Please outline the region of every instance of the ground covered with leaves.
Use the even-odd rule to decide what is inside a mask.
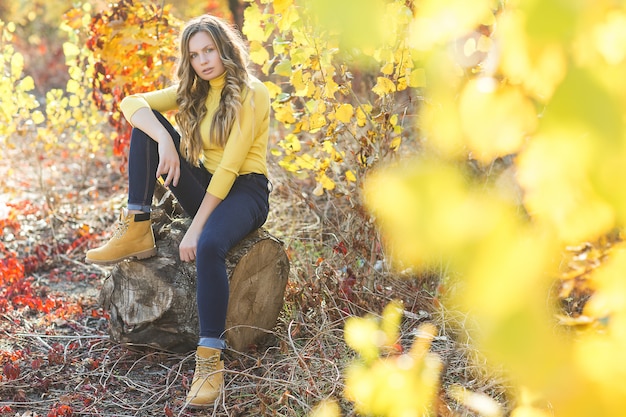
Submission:
[[[120,345],[109,338],[107,314],[100,305],[99,291],[110,269],[84,263],[84,254],[87,249],[107,239],[118,208],[124,201],[125,181],[117,159],[95,154],[87,160],[33,151],[26,146],[8,151],[0,166],[0,174],[5,180],[0,193],[0,231],[2,235],[0,263],[0,416],[51,416],[256,415],[303,415],[324,398],[342,396],[342,368],[354,356],[345,345],[342,332],[344,320],[348,315],[381,310],[391,296],[391,286],[379,276],[375,285],[376,293],[364,293],[361,272],[348,269],[348,244],[338,239],[331,243],[324,232],[324,209],[311,204],[296,188],[301,186],[284,177],[275,179],[273,211],[266,226],[285,240],[292,266],[284,310],[274,331],[265,344],[247,352],[226,352],[226,396],[217,408],[202,412],[183,409],[185,394],[191,379],[194,365],[192,352],[182,355]],[[430,314],[413,300],[414,323],[425,320]],[[442,349],[449,349],[449,343],[442,339]],[[408,294],[420,290],[406,288]]]
[[[402,299],[405,308],[399,352],[411,345],[416,328],[426,321],[435,323],[440,330],[430,349],[441,356],[445,365],[436,413],[442,416],[476,415],[450,399],[445,388],[453,383],[488,395],[507,406],[507,380],[481,366],[479,356],[462,342],[463,318],[453,318],[439,305],[440,275],[395,278],[375,256],[366,259],[363,254],[380,252],[373,226],[362,223],[362,216],[348,204],[341,206],[341,199],[313,199],[306,193],[306,185],[277,172],[273,174],[272,211],[266,227],[284,241],[292,265],[283,309],[276,327],[264,343],[246,352],[226,351],[225,395],[216,407],[201,411],[185,409],[184,398],[193,374],[193,353],[173,354],[135,346],[124,346],[109,338],[107,312],[100,306],[99,291],[110,269],[84,263],[84,251],[107,239],[119,206],[125,201],[125,180],[117,159],[95,154],[87,160],[32,151],[25,147],[8,151],[0,164],[0,174],[4,180],[0,194],[0,416],[183,416],[204,415],[227,416],[303,416],[326,397],[339,399],[345,416],[356,415],[351,404],[342,399],[343,387],[342,372],[355,355],[344,342],[343,329],[346,317],[380,312],[391,299]],[[575,317],[588,295],[584,285],[584,271],[601,257],[602,251],[589,246],[572,249],[573,272],[560,288],[565,312],[562,318]]]

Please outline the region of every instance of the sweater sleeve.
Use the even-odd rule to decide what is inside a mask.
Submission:
[[[135,112],[141,108],[149,108],[161,112],[177,109],[177,105],[176,101],[177,97],[177,86],[175,85],[163,89],[150,92],[134,94],[126,97],[120,102],[120,107],[127,121],[132,124],[131,119]]]
[[[256,166],[248,171],[266,174],[265,158],[269,135],[269,121],[270,105],[269,92],[263,83],[255,79],[248,94],[243,103],[239,117],[235,120],[223,152],[223,156],[216,169],[207,189],[208,192],[222,199],[226,197],[238,175],[242,172],[242,166]]]

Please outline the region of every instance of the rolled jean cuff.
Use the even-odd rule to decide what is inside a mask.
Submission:
[[[138,210],[146,213],[150,213],[151,211],[151,205],[147,205],[135,204],[128,203],[127,205],[127,209],[130,210]]]
[[[205,337],[201,337],[198,344],[199,346],[206,347],[223,350],[226,348],[226,343],[223,339]]]

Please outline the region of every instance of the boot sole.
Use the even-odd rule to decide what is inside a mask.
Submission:
[[[219,398],[221,397],[222,393],[220,393],[213,401],[205,403],[200,403],[202,404],[190,402],[190,400],[187,400],[185,406],[188,408],[198,410],[214,407]]]
[[[208,409],[206,408],[214,407],[215,405],[215,401],[210,403],[204,404],[198,404],[188,403],[186,406],[187,408],[197,410]]]
[[[125,260],[134,258],[140,260],[147,259],[156,255],[157,251],[156,247],[148,250],[135,253],[122,257],[112,260],[103,260],[91,259],[87,258],[85,259],[86,263],[101,265],[113,265]]]

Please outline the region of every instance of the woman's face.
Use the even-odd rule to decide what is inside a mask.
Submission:
[[[189,58],[192,66],[199,78],[208,81],[217,77],[223,74],[225,70],[224,66],[216,46],[211,36],[206,31],[200,31],[193,35],[189,40]]]

